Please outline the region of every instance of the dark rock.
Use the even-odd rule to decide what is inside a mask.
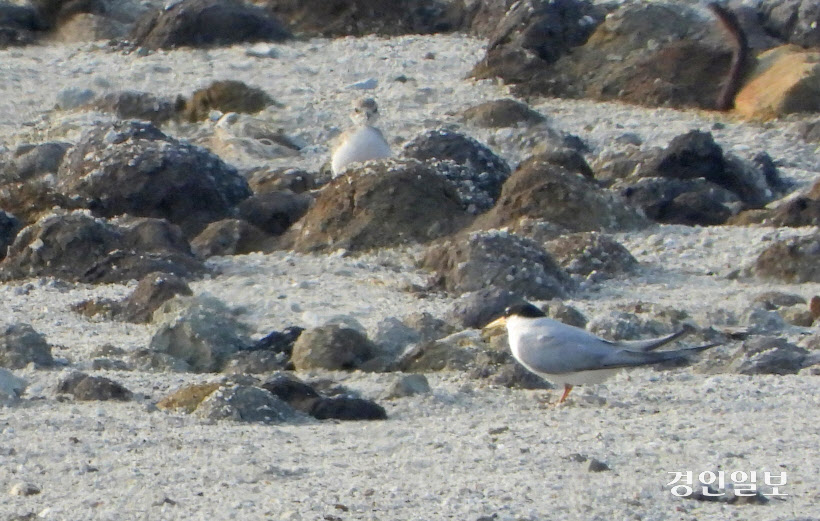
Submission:
[[[554,63],[571,49],[584,43],[603,18],[605,12],[586,1],[566,0],[553,1],[541,0],[527,0],[510,6],[508,1],[501,11],[491,4],[488,9],[480,8],[472,22],[474,30],[483,32],[492,27],[485,57],[473,70],[472,75],[478,78],[499,77],[507,83],[517,83],[531,81],[538,71]],[[499,11],[503,16],[496,25],[490,25],[491,20],[498,18]]]
[[[641,209],[646,216],[659,223],[692,225],[718,225],[726,222],[742,204],[738,197],[730,191],[715,185],[703,179],[680,180],[655,177],[647,177],[628,182],[616,184],[613,188],[619,188],[623,198],[633,206]]]
[[[469,336],[462,338],[461,334],[457,333],[436,341],[422,343],[402,354],[401,358],[395,363],[394,370],[423,373],[435,371],[465,371],[474,366],[479,350],[475,348],[477,344],[476,339]]]
[[[453,304],[447,314],[447,321],[463,329],[471,328],[478,329],[482,328],[497,318],[501,316],[506,308],[513,305],[525,303],[525,299],[521,295],[491,286],[462,294]]]
[[[315,189],[318,185],[314,175],[305,171],[293,168],[283,168],[271,170],[259,170],[254,172],[247,181],[255,194],[288,190],[295,193],[303,193]]]
[[[181,99],[159,98],[151,93],[129,90],[108,93],[93,101],[89,106],[93,109],[114,114],[121,119],[135,119],[149,121],[156,125],[169,121],[176,116],[181,107]]]
[[[291,359],[296,369],[301,370],[317,368],[336,370],[351,370],[359,368],[378,354],[377,348],[362,334],[352,329],[335,325],[330,325],[307,330],[302,333],[294,344]]]
[[[492,385],[502,386],[508,388],[537,390],[535,389],[553,389],[552,385],[540,377],[521,366],[512,356],[508,350],[502,351],[485,349],[478,353],[469,373],[471,378],[485,380]]]
[[[45,22],[36,10],[28,6],[21,6],[8,3],[0,4],[0,49],[13,46],[21,46],[28,45],[35,42],[46,27]]]
[[[203,272],[205,267],[192,256],[178,229],[169,229],[167,224],[148,219],[125,226],[118,226],[82,213],[58,213],[44,217],[18,234],[6,257],[0,265],[0,278],[7,280],[38,276],[51,276],[66,280],[94,283],[120,282],[133,279],[139,279],[152,272],[162,271],[186,277]],[[173,245],[174,232],[179,238],[177,245]]]
[[[193,237],[211,222],[231,216],[234,206],[252,194],[246,182],[234,169],[206,150],[169,137],[151,124],[129,121],[95,128],[85,133],[78,144],[68,152],[60,167],[58,187],[61,191],[99,216],[108,217],[123,214],[164,218],[180,226],[188,237]]]
[[[279,235],[283,233],[306,213],[310,206],[312,199],[308,196],[285,191],[280,191],[254,195],[241,202],[238,206],[239,217],[271,235]]]
[[[751,271],[758,277],[792,283],[815,282],[820,282],[820,235],[815,234],[808,236],[779,241],[770,246],[759,255]]]
[[[655,2],[625,4],[604,18],[603,6],[577,3],[566,22],[569,31],[574,31],[578,38],[567,38],[559,31],[560,45],[536,31],[532,34],[534,43],[522,44],[514,38],[496,38],[498,45],[491,41],[485,59],[474,68],[473,75],[479,78],[497,76],[514,85],[513,92],[520,95],[550,95],[562,97],[590,97],[598,99],[616,99],[641,104],[681,106],[714,107],[721,84],[714,78],[723,78],[728,71],[731,51],[713,22],[708,23],[691,7],[681,4]],[[518,20],[536,15],[529,2],[521,2],[517,9],[511,9],[507,15],[510,23],[502,23],[498,32],[514,35],[526,34],[527,26]],[[512,31],[504,29],[505,24],[516,26]]]
[[[32,363],[38,366],[47,367],[53,365],[54,361],[51,352],[51,347],[46,341],[44,337],[27,324],[12,324],[5,327],[0,334],[0,367],[11,369],[17,369],[22,368]]]
[[[305,329],[297,326],[290,326],[281,331],[273,331],[254,343],[250,350],[254,351],[259,350],[271,351],[277,353],[285,353],[289,358],[293,350],[293,345]]]
[[[485,191],[494,199],[498,196],[501,186],[510,174],[510,168],[508,164],[491,150],[474,139],[468,136],[442,129],[427,131],[417,136],[404,145],[402,152],[403,156],[422,161],[443,161],[450,160],[457,164],[469,167],[479,173],[483,182],[480,186]]]
[[[281,423],[295,419],[297,415],[293,408],[266,390],[258,387],[247,385],[234,385],[221,387],[209,394],[196,408],[195,415],[212,420],[220,420],[227,419],[246,422],[275,423]]]
[[[311,410],[311,415],[320,420],[329,419],[334,419],[346,421],[367,420],[384,420],[388,418],[385,409],[371,400],[344,396],[321,398],[315,402]]]
[[[504,184],[501,194],[494,208],[476,219],[472,229],[489,229],[507,227],[518,232],[524,218],[546,222],[566,232],[597,231],[621,231],[646,226],[646,220],[617,196],[601,189],[591,181],[579,175],[571,173],[563,168],[534,157],[522,163]]]
[[[783,307],[793,306],[799,304],[805,305],[807,302],[803,297],[799,295],[775,291],[767,291],[756,296],[753,300],[753,302],[763,304],[766,309],[772,310]]]
[[[547,118],[538,112],[531,109],[524,103],[511,99],[500,99],[479,104],[463,111],[461,115],[464,121],[480,127],[491,128],[513,127],[519,125],[533,125],[545,122]]]
[[[119,383],[104,377],[90,376],[84,373],[77,372],[73,372],[65,378],[58,384],[57,393],[64,393],[73,395],[76,400],[85,401],[106,401],[110,400],[123,401],[129,401],[132,397],[132,393]]]
[[[282,353],[267,351],[240,351],[230,356],[223,366],[222,372],[226,374],[240,375],[269,373],[273,371],[292,369],[292,365],[288,356]]]
[[[249,338],[249,328],[235,319],[230,311],[224,304],[212,297],[187,297],[177,296],[160,306],[154,314],[154,320],[159,326],[150,341],[151,352],[168,355],[184,362],[195,372],[215,372],[221,370],[228,359],[238,351],[247,350],[252,344]]]
[[[820,6],[812,0],[767,0],[759,4],[758,10],[764,29],[782,40],[804,47],[820,47]]]
[[[736,373],[749,375],[762,374],[773,374],[782,375],[798,373],[803,366],[809,352],[804,349],[780,339],[772,337],[756,337],[745,342],[735,355],[735,359],[730,366]]]
[[[573,282],[542,247],[533,241],[500,231],[472,233],[435,243],[428,248],[421,263],[422,267],[435,272],[435,283],[447,291],[458,294],[493,287],[536,299],[548,299],[566,296],[574,287]]]
[[[273,249],[273,238],[267,233],[244,220],[236,219],[223,219],[210,224],[190,242],[192,249],[197,256],[204,259],[212,256],[237,255],[254,252],[267,251]]]
[[[16,217],[4,211],[0,210],[0,261],[5,257],[8,249],[13,243],[18,232],[22,229],[23,225]]]
[[[466,224],[468,217],[453,187],[428,167],[416,161],[406,162],[385,161],[351,169],[345,176],[337,178],[324,188],[301,222],[302,226],[294,241],[294,249],[301,252],[332,251],[341,248],[358,251],[415,242],[423,243],[454,232]]]
[[[294,376],[288,374],[278,373],[267,380],[260,386],[264,389],[268,391],[281,400],[287,403],[295,409],[309,414],[315,405],[321,398],[318,392],[311,386],[305,383]]]
[[[587,327],[587,319],[582,313],[575,308],[557,300],[546,303],[541,309],[546,313],[548,317],[566,324],[583,329]]]
[[[640,172],[643,177],[659,177],[683,180],[690,180],[702,178],[735,194],[747,205],[757,207],[764,205],[773,199],[773,191],[763,173],[752,166],[748,166],[738,159],[724,155],[720,146],[716,144],[710,133],[696,130],[675,137],[665,149],[645,164]]]
[[[457,30],[464,24],[465,11],[462,3],[436,0],[266,0],[265,5],[274,13],[289,23],[294,30],[307,35],[327,37],[376,35],[385,36],[394,36],[406,34],[425,34]]]
[[[121,305],[121,312],[115,316],[127,322],[142,323],[147,323],[151,321],[154,311],[163,303],[177,295],[192,295],[192,291],[184,279],[172,274],[164,273],[151,273],[139,281],[134,291],[124,299]]]
[[[11,176],[14,180],[25,181],[44,174],[56,173],[63,158],[70,145],[62,142],[48,142],[34,145],[26,145],[19,147],[15,150],[14,157],[12,161],[13,175],[3,175],[8,180]]]
[[[27,181],[0,183],[0,208],[16,217],[24,224],[31,224],[43,216],[51,213],[55,207],[70,209],[75,209],[81,206],[54,188],[52,181],[35,177]]]
[[[256,113],[275,103],[272,97],[264,91],[255,87],[251,87],[240,81],[232,80],[220,80],[212,83],[207,87],[195,91],[190,100],[186,101],[182,114],[189,122],[195,122],[207,119],[212,111],[216,110],[225,113],[231,112],[238,113]]]
[[[32,0],[31,3],[40,17],[45,26],[50,28],[60,24],[79,14],[86,13],[104,14],[106,10],[105,2],[102,0]]]
[[[610,471],[611,469],[607,464],[594,458],[590,460],[588,468],[588,472],[597,472]]]
[[[591,276],[610,278],[628,273],[637,267],[637,261],[626,248],[608,236],[593,232],[566,235],[548,242],[544,245],[546,250],[561,267],[572,276],[587,278]]]
[[[574,173],[579,174],[588,179],[592,180],[596,177],[591,168],[579,151],[574,149],[562,146],[550,146],[534,155],[532,159],[534,159],[562,167],[568,171]]]
[[[226,45],[242,42],[267,41],[276,42],[283,41],[291,36],[288,30],[276,19],[263,9],[235,0],[182,0],[160,10],[149,13],[140,19],[132,30],[130,40],[139,46],[149,49],[164,49],[180,47],[194,47]]]

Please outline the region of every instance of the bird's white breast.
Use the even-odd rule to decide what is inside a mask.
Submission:
[[[372,126],[364,126],[353,130],[344,135],[341,142],[332,155],[331,166],[334,177],[340,175],[345,167],[353,163],[379,159],[388,158],[392,156],[390,148],[380,131]]]

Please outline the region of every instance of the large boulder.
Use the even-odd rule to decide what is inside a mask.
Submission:
[[[237,0],[182,0],[159,10],[148,13],[139,20],[132,31],[130,39],[137,45],[150,49],[163,49],[181,47],[194,47],[226,45],[242,42],[267,41],[278,42],[289,38],[291,34],[277,19],[263,9]]]
[[[473,229],[489,229],[507,227],[517,231],[523,219],[546,221],[566,232],[599,231],[621,231],[645,226],[646,220],[616,195],[598,187],[593,181],[537,157],[523,162],[504,184],[498,202],[490,211],[478,217],[473,225]]]
[[[68,152],[60,167],[58,189],[79,204],[91,210],[96,215],[106,217],[125,214],[140,216],[164,218],[180,226],[188,237],[193,237],[209,223],[232,215],[236,204],[251,195],[250,187],[235,169],[207,150],[167,136],[151,124],[134,121],[128,121],[94,128],[84,134],[80,141]]]
[[[510,168],[507,163],[488,148],[471,137],[459,133],[441,129],[435,129],[422,133],[403,146],[402,156],[423,161],[435,172],[451,183],[455,188],[465,208],[473,214],[485,211],[492,207],[499,195],[501,187],[510,174]]]
[[[533,241],[513,234],[497,231],[475,232],[432,244],[425,254],[421,265],[435,273],[435,283],[451,293],[460,294],[479,290],[489,287],[505,290],[534,299],[564,298],[573,288],[574,283],[545,250]]]
[[[253,344],[249,337],[249,327],[236,320],[229,308],[211,296],[177,296],[165,302],[154,312],[153,321],[159,325],[150,342],[150,350],[155,353],[167,355],[183,362],[194,372],[215,372],[221,370],[230,357],[240,351],[250,349]]]
[[[664,150],[659,148],[637,154],[631,160],[623,159],[634,166],[627,175],[612,185],[631,204],[641,209],[649,217],[658,222],[694,225],[708,225],[721,224],[742,209],[759,208],[773,200],[784,188],[776,168],[765,153],[758,154],[752,162],[723,152],[709,132],[694,130],[675,137]]]
[[[485,58],[474,68],[473,75],[479,78],[498,76],[508,83],[518,83],[532,80],[539,70],[549,66],[573,48],[583,44],[602,20],[605,12],[584,0],[527,0],[510,5],[505,5],[503,11],[493,4],[481,7],[471,23],[479,34],[492,26]],[[494,20],[498,20],[497,25],[491,25]],[[504,16],[498,19],[501,12]]]
[[[776,47],[758,56],[756,65],[735,98],[735,110],[746,118],[761,120],[773,118],[795,113],[820,111],[820,51],[813,49],[806,50],[793,45]]]
[[[384,36],[393,36],[405,34],[424,34],[456,30],[462,25],[465,14],[462,1],[432,0],[265,0],[264,3],[270,11],[288,23],[296,31],[307,35],[328,37],[347,36],[363,36],[369,34]]]
[[[108,283],[139,279],[152,272],[160,271],[188,277],[205,272],[202,263],[194,258],[179,229],[163,221],[152,219],[145,219],[117,224],[90,216],[82,212],[58,212],[44,217],[21,231],[9,249],[8,255],[0,265],[0,279],[9,280],[40,276],[51,276],[67,280],[91,283]]]
[[[781,39],[790,43],[805,47],[820,47],[820,4],[813,0],[765,0],[759,3],[758,11],[764,27],[768,31]]]
[[[361,251],[413,242],[424,243],[458,230],[467,223],[468,217],[454,188],[427,166],[417,161],[385,161],[355,167],[323,188],[313,205],[301,221],[301,227],[294,240],[294,249],[301,252],[330,251],[342,248],[355,251]]]
[[[47,28],[45,21],[34,8],[27,6],[22,6],[9,3],[4,3],[0,5],[0,49],[12,46],[19,46],[31,44],[38,39],[43,30]]]
[[[293,346],[292,359],[294,367],[298,370],[302,370],[320,368],[334,370],[351,370],[361,368],[364,364],[377,356],[377,347],[362,334],[355,330],[337,325],[329,325],[303,331]]]
[[[520,95],[547,95],[572,98],[583,97],[605,100],[615,99],[640,104],[686,107],[714,108],[731,60],[732,51],[716,24],[694,9],[682,3],[664,2],[636,2],[623,4],[607,16],[600,7],[577,2],[581,6],[573,8],[564,20],[565,32],[545,30],[512,19],[499,25],[499,35],[490,41],[486,58],[474,67],[473,74],[477,78],[498,77],[513,85],[513,91]],[[522,11],[518,18],[534,17],[537,10],[530,7],[531,2],[521,2],[517,9],[510,9],[507,19]],[[542,2],[559,7],[572,2]]]
[[[136,221],[115,223],[93,217],[83,212],[69,213],[58,211],[39,220],[19,233],[9,250],[9,255],[0,266],[0,275],[6,280],[36,276],[52,276],[69,280],[89,282],[106,282],[121,281],[139,278],[152,271],[166,270],[188,276],[203,271],[203,265],[194,259],[179,229],[163,221],[152,219],[140,219]]]

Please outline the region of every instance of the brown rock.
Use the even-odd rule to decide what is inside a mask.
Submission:
[[[469,108],[463,111],[462,116],[464,120],[477,126],[490,128],[511,127],[521,124],[531,125],[547,121],[543,115],[531,109],[525,104],[519,101],[511,99],[500,99],[483,103]]]
[[[423,243],[454,232],[468,223],[468,216],[452,186],[423,164],[416,161],[386,161],[361,166],[334,180],[325,187],[301,222],[301,228],[295,238],[294,249],[302,252],[335,250],[341,248],[358,251],[413,242]]]
[[[239,255],[253,252],[268,251],[274,248],[274,239],[262,230],[246,221],[238,219],[225,219],[209,224],[204,230],[191,241],[192,250],[200,258],[222,255]]]
[[[183,116],[189,121],[194,122],[207,119],[212,110],[217,110],[221,112],[254,113],[258,112],[270,105],[275,103],[272,97],[264,91],[258,88],[249,86],[240,81],[230,80],[220,80],[212,83],[207,87],[194,92],[191,99],[187,101],[183,110]]]
[[[192,413],[204,399],[222,386],[222,383],[213,382],[209,383],[195,384],[181,388],[160,400],[157,404],[158,409],[169,410],[181,409],[185,412]]]
[[[735,110],[744,117],[751,119],[768,119],[798,112],[820,112],[820,51],[803,49],[792,45],[786,45],[769,50],[759,56],[757,64],[735,99]]]
[[[646,220],[617,196],[601,189],[591,181],[539,158],[533,158],[522,163],[504,184],[499,199],[494,208],[477,218],[472,229],[489,229],[507,227],[516,230],[523,218],[542,220],[561,227],[569,232],[594,231],[611,231],[633,229],[645,226]]]
[[[791,283],[820,282],[820,235],[816,234],[811,236],[789,239],[777,242],[762,252],[756,261],[752,269],[753,273],[762,278],[773,279]]]
[[[820,296],[815,295],[811,299],[809,304],[809,308],[811,313],[815,320],[820,319]]]
[[[351,370],[359,368],[366,362],[374,358],[376,354],[376,347],[362,334],[352,329],[335,325],[330,325],[304,331],[294,344],[291,360],[297,370],[321,368],[335,370]]]

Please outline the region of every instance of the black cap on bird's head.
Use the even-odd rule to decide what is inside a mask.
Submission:
[[[531,304],[515,304],[517,305],[511,306],[504,310],[504,316],[507,317],[540,318],[547,316],[541,309]]]
[[[526,318],[539,318],[546,317],[546,314],[538,307],[532,304],[526,303],[522,304],[516,304],[505,309],[504,316],[507,317],[516,316]]]
[[[528,303],[519,303],[506,308],[503,315],[485,326],[484,329],[492,330],[498,328],[503,327],[507,325],[507,321],[510,317],[531,318],[539,318],[546,317],[546,315],[540,308]]]

